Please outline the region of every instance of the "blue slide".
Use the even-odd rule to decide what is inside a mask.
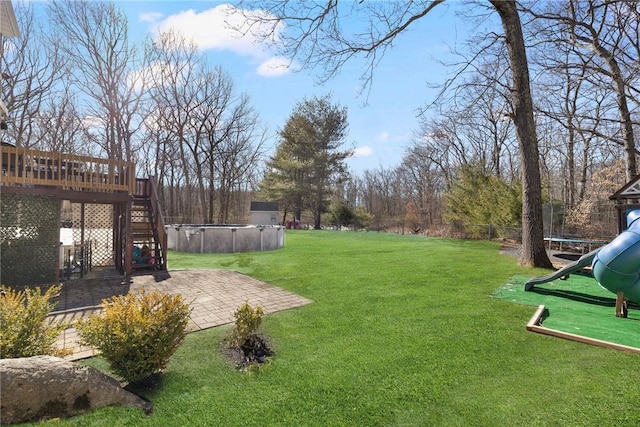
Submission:
[[[551,274],[531,279],[525,285],[525,291],[531,290],[537,284],[545,283],[562,277],[579,270],[591,263],[593,276],[602,287],[616,294],[622,292],[627,300],[640,303],[640,209],[630,211],[627,215],[627,228],[610,243],[583,256],[578,260]]]
[[[611,242],[597,251],[592,264],[592,270],[594,277],[602,287],[614,293],[623,292],[628,301],[640,302],[640,209],[630,211],[627,215],[627,228]]]
[[[525,291],[531,290],[535,285],[549,282],[567,276],[572,273],[579,271],[592,264],[596,254],[600,249],[596,249],[582,256],[577,260],[563,267],[562,268],[547,275],[530,279],[525,284]]]

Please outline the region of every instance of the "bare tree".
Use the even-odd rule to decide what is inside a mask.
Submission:
[[[552,266],[545,249],[543,237],[542,198],[538,144],[534,119],[528,65],[521,23],[515,1],[505,1],[494,0],[490,1],[500,16],[504,29],[512,76],[512,99],[513,117],[517,138],[519,142],[522,165],[522,184],[523,196],[522,219],[523,230],[521,263],[527,265],[550,268]]]
[[[153,123],[149,128],[154,130],[156,143],[163,156],[167,156],[167,160],[178,160],[165,165],[171,166],[169,174],[171,179],[170,191],[169,216],[182,218],[187,221],[193,221],[195,207],[190,193],[197,180],[194,176],[192,152],[198,152],[197,144],[201,143],[194,138],[193,126],[199,123],[196,110],[198,106],[197,97],[198,86],[196,82],[201,78],[205,65],[194,44],[187,41],[179,34],[171,31],[163,33],[155,40],[147,46],[145,60],[149,90],[152,105],[148,115]],[[189,196],[190,201],[180,197],[174,192],[181,187]],[[179,168],[180,172],[175,171]]]
[[[549,149],[553,154],[561,159],[561,168],[563,172],[563,187],[564,200],[568,207],[572,207],[583,199],[593,161],[597,158],[600,147],[608,141],[609,137],[603,136],[606,130],[603,125],[606,121],[611,109],[609,92],[590,83],[585,77],[586,69],[575,70],[568,67],[567,52],[559,53],[556,49],[554,58],[548,56],[544,62],[545,78],[539,78],[537,84],[539,121],[548,120],[546,126],[554,128],[549,140]],[[541,156],[545,159],[549,156]]]
[[[453,95],[442,96],[429,107],[438,106],[438,117],[434,119],[426,114],[427,110],[422,111],[419,129],[416,133],[411,151],[414,157],[418,151],[424,159],[439,165],[449,188],[459,167],[472,161],[481,165],[489,172],[499,177],[506,173],[506,179],[515,180],[513,164],[508,162],[510,152],[517,151],[514,139],[511,119],[511,108],[509,100],[508,87],[504,82],[504,66],[500,66],[498,61],[489,61],[475,67],[468,77],[454,86],[450,84],[450,89]],[[503,171],[503,159],[506,164]]]
[[[47,43],[47,35],[44,30],[45,26],[35,13],[31,3],[18,5],[15,11],[18,24],[21,30],[21,36],[17,38],[8,38],[2,37],[2,62],[0,66],[2,87],[0,92],[9,111],[7,132],[1,132],[2,137],[20,147],[32,148],[40,146],[43,133],[39,131],[37,118],[40,111],[51,101],[57,80],[61,77],[62,67],[58,52],[55,47]]]
[[[404,191],[407,199],[412,203],[419,218],[419,224],[415,224],[422,228],[427,228],[440,225],[442,221],[441,216],[442,201],[443,195],[446,190],[445,178],[435,164],[429,160],[428,156],[424,156],[422,147],[413,147],[408,149],[398,170],[401,174],[404,185]]]
[[[189,42],[180,34],[170,31],[162,34],[148,46],[146,57],[147,78],[152,106],[148,114],[149,129],[147,135],[156,147],[156,154],[166,158],[161,164],[171,171],[159,171],[161,178],[170,178],[169,197],[173,211],[169,213],[170,217],[182,211],[185,217],[192,221],[197,214],[203,223],[226,222],[231,210],[232,192],[248,181],[261,156],[265,135],[259,131],[258,116],[250,104],[248,96],[236,93],[232,79],[220,66],[211,69],[194,44]],[[174,207],[178,199],[182,202],[182,207]],[[181,197],[177,197],[176,191],[185,194]]]
[[[362,177],[362,204],[368,212],[372,214],[374,218],[372,226],[376,229],[393,231],[404,232],[407,199],[403,193],[402,177],[400,173],[397,169],[385,169],[381,167],[376,170],[369,170],[365,171]]]
[[[381,2],[353,2],[350,7],[340,8],[337,1],[294,3],[284,0],[265,3],[261,2],[260,7],[265,13],[248,15],[248,19],[253,21],[253,29],[260,28],[263,38],[279,38],[283,43],[283,52],[289,56],[298,59],[308,67],[319,65],[324,71],[323,79],[334,76],[345,62],[360,54],[367,60],[368,66],[363,76],[365,83],[370,82],[376,65],[395,39],[415,22],[425,17],[443,1]],[[523,170],[523,232],[521,264],[543,267],[552,267],[544,246],[542,223],[541,188],[537,141],[529,79],[529,73],[521,22],[515,1],[496,1],[489,1],[502,20],[512,75],[512,99],[513,119],[519,144]],[[365,22],[366,32],[348,32],[340,23],[340,18],[348,13],[351,18]],[[281,31],[285,23],[289,26],[286,32]]]
[[[133,136],[142,122],[139,116],[142,90],[140,86],[143,82],[134,71],[136,56],[136,49],[129,45],[127,17],[113,3],[66,0],[48,3],[49,18],[56,24],[56,33],[52,35],[51,43],[56,46],[63,55],[74,82],[90,100],[86,106],[92,130],[93,142],[99,145],[106,155],[115,159],[134,161],[134,154],[137,149]]]
[[[223,224],[228,222],[231,211],[233,194],[241,194],[254,180],[254,171],[258,169],[259,162],[263,160],[264,153],[263,148],[266,138],[266,130],[259,127],[258,115],[250,105],[248,96],[242,95],[234,107],[231,114],[226,120],[226,126],[212,129],[212,140],[219,140],[214,149],[211,167],[217,171],[218,195],[220,206],[218,217],[218,223]]]
[[[223,72],[220,67],[212,71],[203,69],[199,78],[191,84],[197,84],[197,90],[190,101],[194,106],[194,122],[190,123],[193,131],[193,139],[185,141],[191,152],[192,164],[195,170],[195,174],[199,189],[202,207],[203,219],[204,223],[213,223],[216,194],[216,182],[215,155],[217,146],[228,137],[232,125],[227,117],[233,115],[234,99],[233,83],[230,77]]]
[[[84,133],[83,123],[77,108],[77,102],[68,85],[64,84],[56,90],[56,97],[49,98],[42,106],[40,111],[34,119],[34,124],[37,129],[37,135],[38,146],[42,149],[50,151],[67,153],[88,154],[85,150],[83,137]]]
[[[455,171],[461,166],[468,163],[467,151],[462,132],[458,132],[458,124],[456,116],[444,116],[437,119],[423,119],[411,145],[408,150],[408,155],[415,156],[425,162],[432,164],[439,170],[440,174],[444,177],[446,188],[450,188],[455,178]]]
[[[567,65],[572,68],[583,68],[587,77],[594,83],[612,89],[615,94],[619,118],[620,139],[612,138],[615,143],[616,139],[625,147],[626,157],[627,179],[630,180],[637,172],[636,150],[632,116],[629,101],[633,94],[639,93],[639,88],[632,83],[638,81],[638,64],[640,52],[638,38],[640,23],[637,7],[633,2],[614,0],[605,1],[581,0],[571,0],[567,3],[545,3],[546,9],[541,11],[527,9],[535,18],[543,20],[548,27],[548,31],[568,36],[564,38],[557,38],[554,42],[563,42],[569,45],[568,49],[575,48],[575,52],[581,55],[581,61]]]
[[[511,96],[511,79],[508,54],[502,35],[490,34],[473,34],[464,44],[466,49],[453,51],[459,59],[452,63],[443,63],[443,65],[459,70],[453,76],[444,82],[432,85],[440,89],[438,96],[420,111],[422,130],[435,127],[428,123],[443,122],[439,127],[455,134],[466,156],[464,164],[471,160],[482,164],[490,172],[499,177],[506,173],[507,180],[513,180],[515,174],[520,174],[519,161],[509,162],[518,149],[513,131]],[[471,25],[489,16],[484,12],[477,16],[474,8],[469,8],[464,15]],[[433,112],[444,119],[430,119]],[[434,133],[422,135],[419,132],[418,137],[424,136],[428,139]]]
[[[198,85],[203,100],[197,110],[196,141],[200,141],[198,148],[192,152],[198,172],[200,187],[207,190],[201,197],[207,201],[205,222],[213,224],[216,198],[218,203],[218,212],[217,219],[219,223],[226,223],[229,217],[232,191],[249,176],[261,157],[263,143],[265,138],[264,132],[260,135],[258,115],[250,104],[248,95],[236,93],[232,79],[221,67],[216,67],[213,71],[208,71]]]

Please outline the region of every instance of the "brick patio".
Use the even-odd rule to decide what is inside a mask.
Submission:
[[[191,332],[234,322],[233,314],[242,303],[247,302],[252,306],[261,305],[267,315],[272,313],[308,304],[313,301],[237,272],[220,270],[179,270],[165,271],[133,276],[130,283],[124,283],[114,270],[94,270],[85,278],[64,283],[61,294],[56,300],[55,310],[50,316],[55,320],[71,321],[99,310],[102,299],[115,295],[123,295],[130,291],[137,292],[143,288],[148,291],[158,290],[173,294],[181,294],[186,302],[191,303],[192,311],[188,329]],[[96,353],[92,349],[79,346],[77,333],[74,327],[65,330],[59,339],[58,346],[66,348],[73,348],[73,354],[66,359],[76,360],[92,356]]]

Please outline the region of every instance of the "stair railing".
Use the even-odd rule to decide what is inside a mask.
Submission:
[[[158,194],[155,177],[151,176],[148,180],[149,190],[149,196],[151,204],[151,212],[153,216],[155,229],[161,247],[160,248],[162,256],[161,258],[162,262],[160,266],[161,270],[166,270],[167,266],[167,248],[168,240],[162,212],[162,208]]]

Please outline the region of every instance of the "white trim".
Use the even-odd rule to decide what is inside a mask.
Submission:
[[[17,22],[11,0],[0,0],[0,34],[4,36],[11,37],[20,37],[20,30]]]
[[[640,196],[640,179],[636,180],[636,181],[629,185],[629,187],[624,190],[624,191],[619,194],[622,196]]]

